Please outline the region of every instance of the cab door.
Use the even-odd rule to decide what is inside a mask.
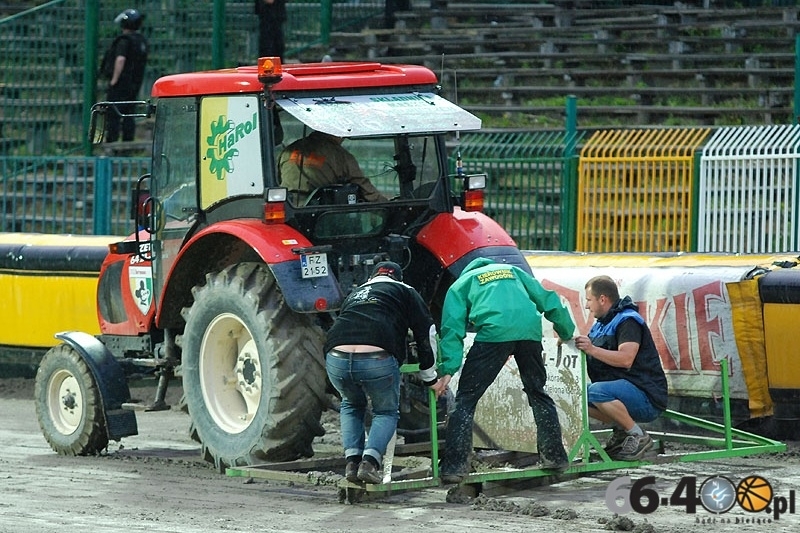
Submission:
[[[154,255],[153,266],[155,301],[159,301],[165,280],[188,232],[198,221],[200,214],[197,187],[198,116],[196,98],[161,98],[157,104],[151,181],[150,186],[152,196],[155,201],[156,213],[155,233],[152,244]]]

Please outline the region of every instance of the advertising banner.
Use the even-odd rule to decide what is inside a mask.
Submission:
[[[586,335],[596,319],[585,308],[585,283],[596,275],[608,275],[618,283],[621,298],[628,295],[635,302],[652,333],[668,380],[670,396],[701,398],[714,402],[721,397],[720,360],[728,360],[730,398],[748,400],[748,391],[733,326],[733,305],[726,284],[743,281],[760,264],[770,265],[775,258],[752,256],[745,263],[741,256],[699,256],[687,260],[686,256],[662,257],[640,257],[635,254],[606,255],[566,254],[534,255],[526,256],[535,276],[546,288],[557,292],[570,311],[577,328],[577,334]],[[536,426],[512,356],[480,402],[475,417],[475,446],[532,452],[536,452]],[[553,398],[559,411],[565,443],[569,447],[577,440],[582,425],[581,354],[571,342],[559,347],[551,324],[543,317],[544,355],[548,375],[547,390]]]

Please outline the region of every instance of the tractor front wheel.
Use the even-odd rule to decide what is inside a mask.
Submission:
[[[45,355],[40,363],[35,380],[35,391],[34,395],[37,418],[44,436],[53,450],[62,455],[94,455],[106,448],[108,443],[108,435],[106,430],[101,398],[96,382],[87,364],[73,348],[66,344],[61,344],[50,349]]]

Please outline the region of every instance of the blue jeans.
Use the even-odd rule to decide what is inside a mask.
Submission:
[[[567,455],[563,446],[561,428],[556,408],[552,399],[544,390],[546,371],[542,355],[542,345],[540,341],[521,340],[495,343],[475,341],[467,355],[459,379],[454,411],[448,416],[446,432],[446,446],[440,466],[442,475],[469,473],[468,456],[472,450],[473,422],[477,403],[496,378],[510,356],[514,354],[525,393],[532,410],[536,425],[538,450],[541,457],[556,462],[567,461]]]
[[[397,359],[390,355],[380,359],[352,357],[348,358],[335,357],[329,354],[326,357],[326,369],[331,382],[341,396],[340,413],[340,421],[345,457],[371,455],[380,465],[389,442],[394,435],[399,417],[400,385],[400,371]],[[365,448],[365,422],[368,400],[372,403],[372,420]]]
[[[606,403],[611,401],[618,400],[624,405],[632,419],[636,422],[650,422],[656,419],[663,412],[653,406],[644,391],[625,379],[592,383],[587,386],[587,400],[590,406],[599,403]]]

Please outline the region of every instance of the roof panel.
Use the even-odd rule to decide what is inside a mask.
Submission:
[[[285,110],[312,129],[340,137],[374,136],[392,134],[438,133],[443,132],[479,130],[482,120],[434,93],[407,93],[321,98],[280,98],[275,101]]]

